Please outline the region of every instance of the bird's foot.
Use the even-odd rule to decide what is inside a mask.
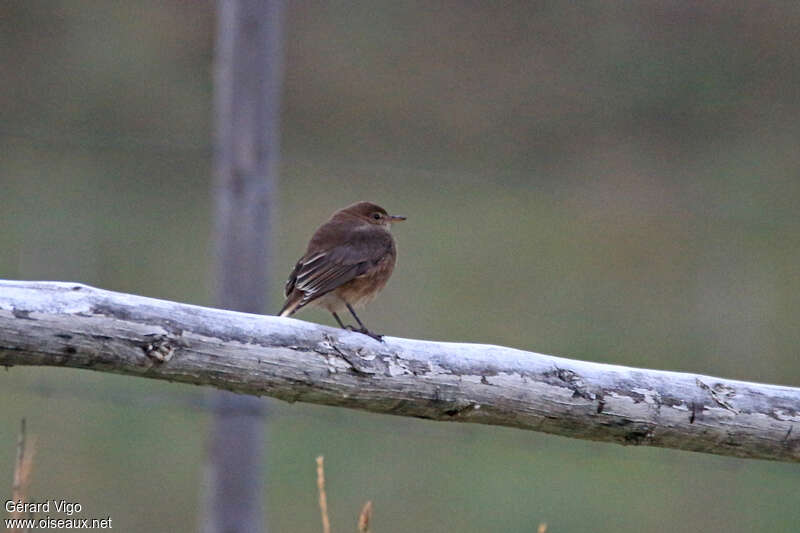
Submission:
[[[356,328],[351,325],[346,326],[347,330],[360,333],[371,337],[379,342],[383,342],[384,335],[374,333],[365,328]]]
[[[354,330],[356,331],[363,334],[371,337],[376,340],[383,343],[383,339],[384,335],[371,332],[365,328]]]

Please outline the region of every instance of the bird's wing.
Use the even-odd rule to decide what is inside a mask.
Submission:
[[[392,243],[390,235],[383,236],[372,234],[369,238],[353,239],[349,242],[325,251],[308,254],[299,260],[287,281],[285,291],[288,298],[295,290],[304,294],[297,309],[365,273],[391,250]]]

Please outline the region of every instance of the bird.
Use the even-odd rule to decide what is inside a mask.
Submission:
[[[405,216],[391,215],[383,208],[371,202],[361,201],[334,212],[330,219],[319,227],[312,236],[305,253],[296,263],[285,285],[286,301],[277,316],[284,317],[292,315],[307,305],[312,304],[329,310],[341,328],[362,333],[382,342],[382,336],[369,331],[355,312],[355,308],[361,308],[374,299],[385,286],[394,270],[397,254],[395,242],[390,230],[394,223],[406,220]],[[345,326],[339,315],[346,309],[351,313],[360,327]]]

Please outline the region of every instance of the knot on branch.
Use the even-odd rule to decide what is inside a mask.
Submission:
[[[563,383],[573,391],[573,398],[581,398],[592,401],[597,399],[597,395],[589,391],[583,379],[574,371],[567,369],[556,367],[551,371],[545,372],[543,376],[550,378],[554,377]]]
[[[698,378],[696,378],[696,384],[703,390],[709,393],[712,399],[718,406],[735,414],[740,414],[739,410],[732,406],[728,399],[732,399],[735,395],[735,390],[732,388],[720,383],[715,384],[713,388]]]
[[[149,337],[155,337],[141,347],[147,357],[158,364],[162,364],[169,361],[173,356],[176,349],[176,346],[167,335],[159,334],[147,335]]]

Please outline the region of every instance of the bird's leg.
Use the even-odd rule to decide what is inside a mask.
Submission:
[[[362,331],[355,328],[349,324],[345,326],[344,323],[341,318],[337,314],[332,311],[331,312],[331,313],[338,323],[340,328],[345,329],[348,331]]]
[[[351,305],[348,303],[346,303],[346,306],[359,325],[362,330],[366,331],[366,328],[355,312]]]
[[[332,312],[332,314],[341,328],[344,329],[348,329],[348,327],[344,325],[340,318],[339,317],[336,312]]]
[[[355,319],[359,325],[361,329],[355,331],[365,334],[377,340],[382,342],[383,335],[377,334],[371,332],[367,329],[359,318],[350,304],[346,303],[348,309]]]

